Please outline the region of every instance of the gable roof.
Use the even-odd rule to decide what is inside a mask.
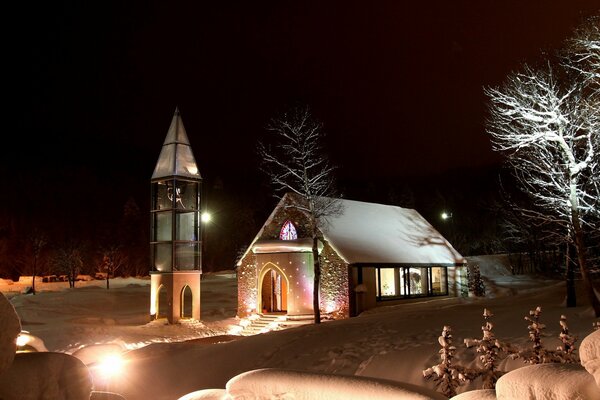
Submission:
[[[338,215],[330,216],[321,228],[325,239],[348,264],[366,263],[377,264],[401,264],[416,265],[420,264],[451,265],[465,264],[465,260],[437,230],[415,210],[394,206],[340,199],[341,211]],[[265,227],[269,225],[278,211],[283,208],[288,194],[281,200],[263,226],[242,258],[250,251],[263,234]]]
[[[152,176],[151,180],[175,176],[197,179],[201,179],[186,131],[181,118],[178,108],[176,108],[168,131]]]

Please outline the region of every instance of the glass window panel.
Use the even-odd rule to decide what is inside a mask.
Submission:
[[[193,270],[197,268],[199,264],[199,243],[187,243],[185,244],[176,244],[176,261],[177,269],[182,270]]]
[[[172,208],[172,181],[162,181],[153,183],[153,210],[163,210]]]
[[[176,191],[177,195],[176,200],[176,207],[179,209],[198,210],[198,184],[194,182],[178,181],[176,183]]]
[[[400,295],[404,296],[408,294],[408,290],[406,278],[406,268],[399,268],[400,290]]]
[[[408,268],[409,276],[408,275],[409,282],[409,287],[410,295],[425,295],[428,293],[427,288],[427,268]]]
[[[170,243],[166,243],[162,244],[153,244],[154,256],[154,268],[159,271],[163,272],[167,272],[172,270],[172,248]]]
[[[177,221],[176,236],[176,240],[182,240],[195,241],[199,240],[198,235],[198,212],[191,212],[189,213],[177,213],[176,216]]]
[[[431,270],[432,281],[431,282],[432,294],[437,295],[447,294],[447,271],[445,267],[432,267]]]
[[[280,240],[296,240],[297,238],[297,232],[292,222],[288,220],[284,224],[280,232]]]
[[[392,268],[380,268],[380,288],[382,297],[389,296],[397,296],[396,279],[396,269]]]
[[[171,212],[155,212],[154,237],[154,241],[172,241],[172,216]]]

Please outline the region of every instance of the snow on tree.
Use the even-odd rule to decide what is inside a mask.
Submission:
[[[557,361],[564,363],[577,363],[578,361],[575,352],[576,349],[575,344],[577,338],[569,333],[569,329],[567,323],[567,319],[565,315],[561,315],[559,323],[561,327],[561,331],[559,334],[559,338],[562,344],[557,347],[555,354]]]
[[[485,322],[482,327],[483,335],[482,339],[464,339],[464,343],[468,348],[476,346],[476,350],[479,354],[479,359],[481,366],[470,373],[472,379],[482,376],[483,389],[494,389],[497,381],[503,372],[498,369],[498,365],[500,360],[510,353],[514,352],[511,346],[500,342],[495,336],[492,330],[494,326],[490,320],[493,315],[492,312],[484,308],[483,315]]]
[[[597,93],[600,89],[600,15],[592,17],[576,31],[574,36],[567,42],[567,53],[564,58],[564,64],[569,68],[575,71],[587,81]]]
[[[526,65],[522,71],[510,75],[502,87],[485,89],[490,101],[490,116],[487,123],[487,131],[491,137],[494,150],[503,153],[520,187],[532,200],[532,208],[521,208],[521,213],[533,224],[539,226],[546,225],[559,226],[560,230],[553,227],[552,233],[562,239],[567,234],[571,235],[576,251],[579,265],[589,300],[594,309],[596,316],[600,316],[600,302],[593,290],[587,253],[586,240],[589,231],[597,230],[596,223],[600,214],[600,109],[597,97],[585,90],[587,83],[580,80],[567,80],[559,84],[551,66],[546,70],[535,70]],[[587,106],[591,101],[596,107]]]
[[[462,366],[453,364],[453,359],[455,355],[456,347],[452,345],[451,326],[444,326],[441,336],[439,336],[438,341],[441,346],[439,351],[441,362],[423,371],[424,378],[429,379],[433,379],[437,387],[442,393],[448,397],[455,396],[457,388],[468,380],[466,369]]]
[[[513,358],[521,358],[526,364],[539,364],[556,362],[557,359],[553,351],[547,349],[543,346],[541,338],[546,325],[541,322],[541,307],[537,306],[535,310],[529,310],[529,316],[525,316],[524,319],[529,322],[528,327],[529,335],[529,339],[531,343],[531,348],[524,349],[512,355]]]
[[[288,192],[296,193],[302,200],[292,206],[306,215],[308,219],[313,243],[312,250],[314,265],[314,274],[313,303],[315,323],[320,323],[320,314],[319,291],[321,269],[318,248],[318,243],[322,236],[319,229],[326,226],[327,217],[340,213],[341,204],[335,200],[336,196],[333,175],[334,167],[330,164],[323,150],[324,133],[322,124],[313,117],[308,107],[294,109],[271,121],[268,129],[272,134],[272,140],[268,143],[259,143],[258,152],[263,164],[263,169],[268,176],[277,194],[282,195]]]

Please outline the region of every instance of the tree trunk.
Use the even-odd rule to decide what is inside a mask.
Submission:
[[[35,285],[36,271],[37,257],[34,257],[33,269],[32,284],[32,294],[34,295],[36,294]]]
[[[316,233],[316,228],[313,228],[313,242],[312,251],[314,263],[314,281],[313,298],[314,320],[315,324],[319,324],[321,322],[320,311],[319,291],[320,285],[320,264],[318,248],[318,237]]]
[[[566,253],[565,257],[566,263],[566,292],[567,290],[566,299],[566,306],[569,308],[576,307],[576,295],[574,279],[574,272],[573,265],[570,258],[570,246],[567,240],[566,249]]]
[[[600,302],[596,296],[587,264],[586,249],[583,236],[583,232],[581,227],[577,210],[572,210],[571,217],[572,215],[572,224],[574,233],[575,245],[580,269],[582,276],[585,289],[591,305],[594,309],[595,317],[600,317]]]

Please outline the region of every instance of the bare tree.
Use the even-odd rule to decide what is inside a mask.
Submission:
[[[320,275],[321,271],[318,248],[318,244],[322,235],[320,230],[326,223],[327,217],[340,212],[340,202],[336,201],[333,174],[334,168],[329,162],[323,151],[323,143],[324,133],[322,124],[313,118],[308,108],[296,108],[271,121],[268,129],[272,134],[272,140],[268,144],[259,142],[258,153],[262,160],[262,166],[275,190],[278,195],[282,195],[289,191],[297,195],[302,199],[292,206],[306,215],[309,223],[312,241],[312,251],[314,263],[314,277],[313,300],[314,317],[315,323],[320,323],[320,306],[319,297]]]
[[[66,274],[68,279],[70,288],[74,288],[76,279],[83,264],[82,256],[78,247],[74,245],[63,247],[58,249],[54,255],[53,262],[54,267],[62,274]]]
[[[98,265],[99,272],[106,273],[106,287],[108,291],[110,284],[109,282],[112,275],[114,277],[115,272],[122,267],[127,264],[127,257],[120,246],[112,245],[102,250],[102,260],[99,266]]]
[[[594,229],[600,210],[600,149],[598,107],[594,110],[587,104],[598,101],[586,89],[588,82],[577,80],[569,80],[562,86],[558,83],[552,68],[537,71],[525,65],[522,72],[511,74],[503,86],[484,90],[490,99],[490,117],[486,126],[495,150],[504,153],[521,189],[532,199],[533,207],[520,210],[529,220],[540,225],[549,224],[562,227],[556,235],[572,235],[582,276],[590,302],[597,316],[600,316],[600,303],[594,292],[586,252],[586,231]]]
[[[38,271],[38,262],[42,251],[47,243],[45,234],[37,230],[34,230],[29,238],[31,249],[31,255],[33,259],[32,266],[32,292],[35,296],[36,293],[35,288],[35,281],[36,275]]]
[[[567,41],[567,45],[566,52],[563,58],[563,64],[568,68],[577,72],[590,87],[597,93],[600,89],[600,15],[592,17],[576,31],[574,36]]]

